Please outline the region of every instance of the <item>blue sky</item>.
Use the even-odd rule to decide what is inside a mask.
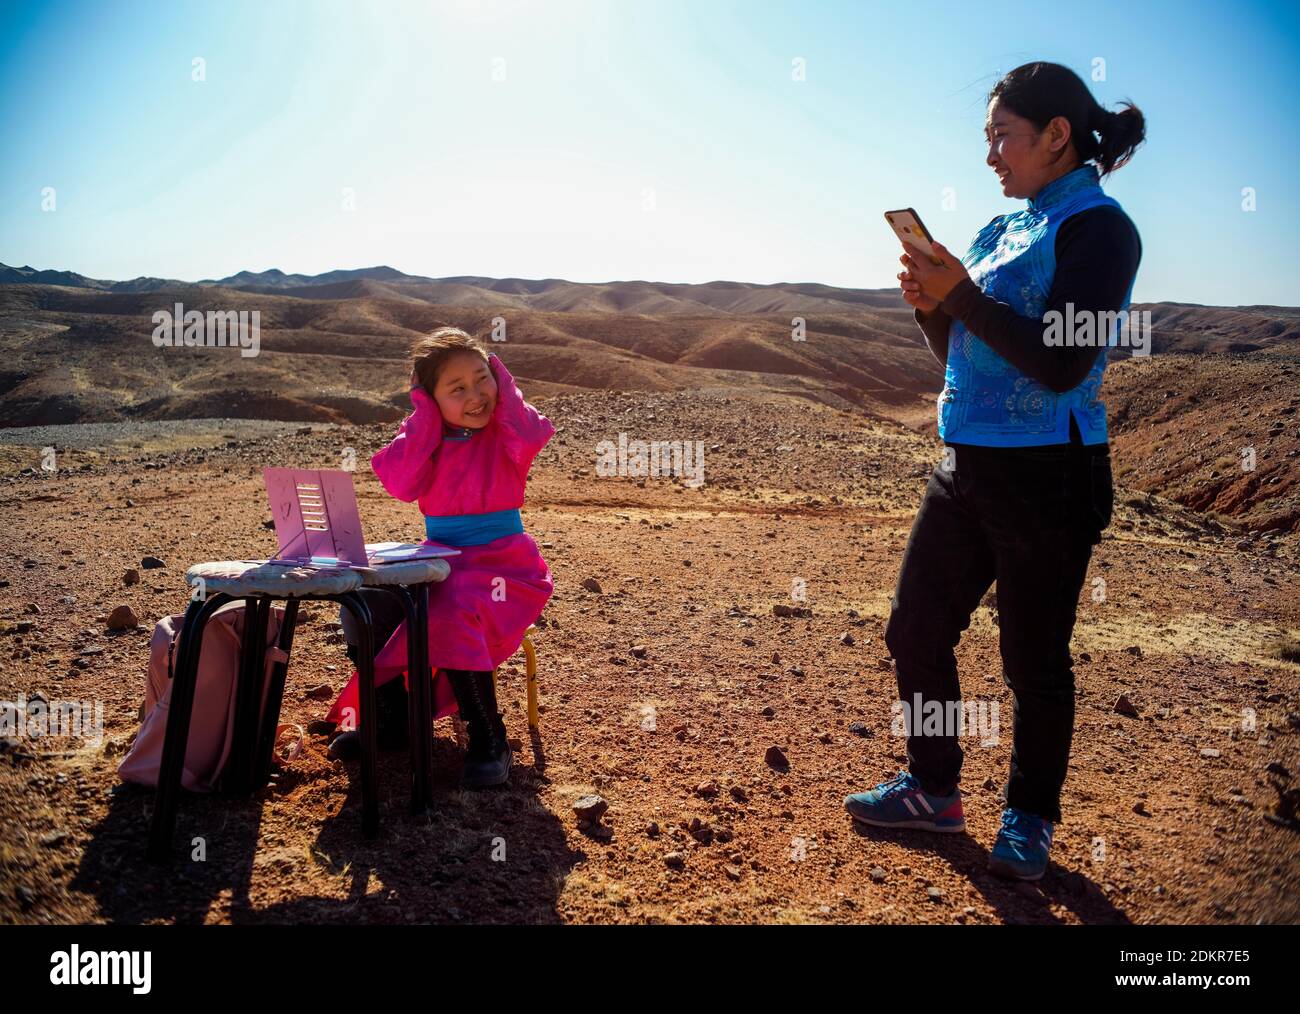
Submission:
[[[1004,197],[984,159],[984,97],[1000,74],[1035,58],[1065,63],[1081,74],[1106,106],[1130,97],[1148,117],[1148,144],[1105,185],[1138,225],[1145,248],[1133,300],[1300,305],[1294,259],[1300,110],[1300,4],[1149,1],[1070,3],[887,3],[547,0],[490,3],[208,2],[7,4],[0,13],[0,261],[119,279],[145,275],[198,279],[273,267],[304,273],[385,263],[414,274],[674,280],[812,281],[867,288],[896,285],[897,247],[880,214],[911,204],[945,245],[962,251],[988,218],[1024,205]],[[1242,188],[1254,187],[1258,210],[1242,211]],[[41,210],[44,187],[55,187],[56,211]],[[1106,80],[1090,81],[1096,57],[1105,60]],[[792,81],[793,59],[805,60],[806,80]],[[204,81],[192,80],[194,58],[204,60]]]

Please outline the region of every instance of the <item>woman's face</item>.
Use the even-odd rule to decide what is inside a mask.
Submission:
[[[475,429],[483,428],[490,420],[497,398],[497,384],[489,365],[474,353],[458,353],[443,362],[433,393],[443,418],[451,426]]]
[[[1005,197],[1030,199],[1046,184],[1060,175],[1061,153],[1070,142],[1069,121],[1063,116],[1054,117],[1040,133],[1032,122],[1015,114],[995,99],[989,106],[985,132],[989,147],[986,162],[998,173]]]

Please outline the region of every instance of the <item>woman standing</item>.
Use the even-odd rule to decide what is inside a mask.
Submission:
[[[945,456],[930,478],[903,557],[886,633],[908,726],[909,771],[844,801],[853,818],[873,825],[960,832],[965,826],[958,780],[963,757],[952,722],[922,724],[917,709],[953,716],[961,696],[953,650],[983,594],[996,579],[1003,676],[1014,697],[1013,742],[1002,824],[988,862],[994,873],[1038,880],[1046,868],[1070,752],[1074,714],[1074,678],[1069,643],[1091,552],[1110,520],[1113,496],[1105,408],[1099,398],[1110,315],[1128,307],[1141,252],[1139,233],[1117,202],[1103,193],[1098,179],[1124,165],[1144,138],[1144,117],[1131,103],[1116,113],[1101,108],[1078,75],[1058,64],[1034,62],[1011,71],[991,90],[986,124],[987,164],[998,174],[1004,195],[1028,200],[1025,209],[995,218],[979,232],[961,261],[935,243],[940,266],[909,245],[898,278],[930,350],[947,369],[937,415]],[[1099,339],[1089,346],[1053,342],[1044,316],[1054,311],[1078,323],[1091,314]]]

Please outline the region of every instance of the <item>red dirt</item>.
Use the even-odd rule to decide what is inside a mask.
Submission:
[[[541,405],[561,429],[535,466],[524,518],[556,574],[557,590],[537,635],[544,711],[539,745],[528,739],[520,659],[501,673],[508,728],[521,744],[508,790],[468,794],[455,789],[460,752],[445,722],[436,729],[436,812],[425,821],[406,814],[406,758],[382,755],[383,834],[372,843],[360,839],[357,769],[329,761],[320,735],[255,800],[185,797],[176,842],[206,839],[206,863],[182,857],[162,876],[141,859],[152,792],[118,784],[114,766],[135,729],[151,625],[184,605],[183,571],[190,562],[269,553],[260,467],[269,463],[334,466],[344,445],[365,458],[390,435],[391,424],[294,433],[196,451],[63,452],[58,473],[14,477],[0,487],[4,511],[0,696],[103,701],[107,732],[100,747],[60,738],[29,742],[0,754],[0,922],[1020,922],[1053,923],[1293,922],[1300,918],[1300,836],[1278,816],[1280,792],[1300,768],[1297,666],[1273,655],[1300,627],[1296,535],[1251,536],[1120,483],[1114,523],[1094,555],[1074,641],[1079,699],[1073,755],[1050,872],[1040,884],[1012,886],[985,873],[1011,744],[965,743],[966,836],[860,830],[843,812],[841,798],[897,771],[905,745],[889,731],[895,679],[881,633],[907,532],[938,449],[932,437],[792,398],[594,393],[550,398]],[[708,481],[697,491],[667,480],[597,477],[594,444],[624,431],[634,437],[704,440]],[[340,688],[350,669],[325,611],[317,607],[295,641],[283,720],[306,724],[328,707],[303,693],[323,681]],[[978,612],[957,653],[967,697],[1012,706],[1000,673],[994,596]],[[419,537],[418,516],[358,471],[361,509],[371,539]],[[580,831],[570,806],[591,791],[609,800],[607,842]],[[141,630],[108,635],[100,618],[121,603],[136,609]],[[776,618],[796,579],[805,581],[810,618]],[[167,562],[127,588],[121,574],[148,553]],[[784,774],[763,761],[774,744],[790,758]],[[1121,693],[1137,705],[1136,719],[1113,711]],[[1096,577],[1105,578],[1105,601],[1091,598]]]

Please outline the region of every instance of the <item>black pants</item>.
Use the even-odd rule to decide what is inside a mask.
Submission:
[[[362,588],[360,592],[372,616],[374,652],[378,653],[405,619],[405,612],[397,597],[385,590],[378,588]],[[359,641],[359,633],[356,620],[348,610],[340,608],[340,620],[346,642],[355,648]]]
[[[377,588],[363,588],[359,591],[371,613],[374,650],[377,655],[405,619],[405,611],[394,595]],[[355,649],[360,641],[356,621],[350,612],[340,608],[340,619],[345,639],[351,649]],[[378,688],[380,692],[403,695],[405,691],[402,680],[397,680]]]
[[[979,602],[995,580],[1003,677],[1014,697],[1010,775],[1006,787],[1007,804],[1059,823],[1059,795],[1067,773],[1074,717],[1074,677],[1069,649],[1079,595],[1091,554],[1112,514],[1113,490],[1108,446],[1073,443],[1027,448],[992,448],[952,444],[931,476],[906,547],[884,639],[896,663],[900,700],[910,707],[917,701],[960,702],[961,694],[953,651]],[[941,729],[908,727],[908,766],[927,793],[950,794],[958,782],[963,756],[956,729],[949,722]]]

